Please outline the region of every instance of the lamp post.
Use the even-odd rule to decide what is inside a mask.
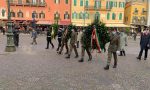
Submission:
[[[7,33],[7,44],[5,50],[7,52],[12,52],[16,51],[16,48],[14,44],[14,34],[13,36],[12,30],[13,22],[11,20],[10,7],[10,0],[7,0],[8,10],[8,20],[7,24],[8,28]]]

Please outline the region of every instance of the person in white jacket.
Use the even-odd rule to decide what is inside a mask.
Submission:
[[[118,56],[126,56],[125,49],[125,47],[127,43],[127,34],[122,30],[120,33],[120,49],[119,47],[120,51],[120,55]]]

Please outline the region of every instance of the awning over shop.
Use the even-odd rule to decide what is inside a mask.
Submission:
[[[73,23],[73,25],[78,26],[88,26],[88,24],[85,24],[85,25],[81,23]]]
[[[107,27],[130,27],[130,26],[123,24],[106,24]]]
[[[46,21],[39,21],[35,24],[42,25],[51,25],[52,23],[53,22],[46,20],[48,21],[44,20]]]
[[[72,23],[69,21],[59,21],[59,23],[57,24],[62,25],[68,25]]]

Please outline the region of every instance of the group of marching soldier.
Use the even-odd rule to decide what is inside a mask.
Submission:
[[[57,53],[61,55],[65,45],[66,50],[65,54],[67,55],[66,58],[69,59],[71,55],[73,49],[75,53],[75,58],[78,58],[79,56],[77,48],[79,47],[79,40],[81,44],[80,47],[81,45],[81,60],[80,58],[79,62],[84,62],[84,60],[85,50],[87,53],[89,58],[88,61],[91,61],[92,60],[92,56],[91,52],[92,50],[92,46],[91,41],[87,40],[90,38],[94,36],[94,33],[93,36],[87,36],[85,33],[85,29],[78,29],[80,30],[72,29],[71,32],[70,34],[69,32],[68,28],[62,29],[64,28],[59,28],[57,36],[58,42],[58,44]],[[120,49],[120,56],[125,56],[125,49],[124,49],[127,44],[126,40],[127,36],[124,32],[123,29],[119,34],[115,28],[112,29],[114,30],[108,30],[110,37],[110,43],[108,49],[108,54],[107,63],[106,67],[104,67],[105,70],[109,70],[110,62],[111,62],[112,54],[114,57],[114,64],[113,68],[116,68],[117,66],[117,52],[119,47]],[[98,47],[96,47],[99,53],[103,52],[102,51],[98,45],[95,45]],[[69,46],[68,48],[68,41],[70,41]],[[93,32],[95,28],[95,30],[96,30],[95,26],[94,28],[93,26]],[[70,38],[67,37],[69,37],[69,33],[70,35]],[[47,33],[47,37],[49,37],[48,35]],[[97,39],[93,38],[91,39],[95,39],[95,40]],[[54,47],[53,44],[52,45],[52,47]],[[51,41],[49,42],[52,43]]]

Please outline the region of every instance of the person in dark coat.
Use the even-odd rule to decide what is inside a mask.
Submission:
[[[49,49],[49,42],[52,46],[53,49],[54,47],[54,46],[51,40],[51,34],[52,30],[49,30],[47,27],[47,45],[46,49]]]
[[[147,59],[148,51],[148,49],[150,45],[150,33],[148,29],[146,29],[141,35],[140,43],[140,47],[141,49],[137,58],[137,59],[141,60],[141,55],[142,57],[143,50],[145,50],[145,54],[144,59],[145,61]]]
[[[58,46],[57,51],[59,51],[59,49],[61,46],[62,34],[62,29],[59,29],[57,34],[58,38]]]
[[[15,27],[14,32],[13,30],[14,38],[14,43],[17,48],[19,45],[19,27]]]

